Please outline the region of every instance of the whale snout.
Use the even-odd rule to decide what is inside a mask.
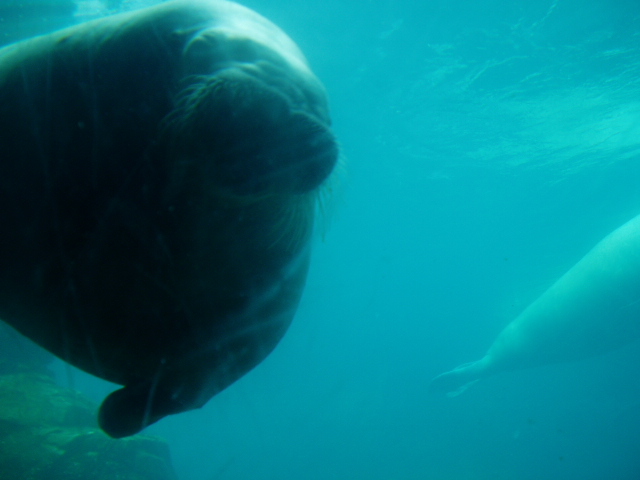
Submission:
[[[287,114],[282,118],[274,120],[259,110],[243,119],[237,117],[222,128],[224,139],[221,145],[215,148],[215,182],[237,194],[287,193],[294,194],[302,194],[315,190],[328,178],[336,164],[338,156],[338,148],[334,136],[328,128],[306,113]]]
[[[339,150],[334,136],[326,122],[314,113],[295,103],[285,94],[253,76],[237,71],[231,71],[211,78],[195,87],[189,88],[178,109],[179,131],[174,132],[183,155],[203,164],[208,176],[217,187],[237,195],[284,194],[303,194],[315,190],[329,177],[337,162]],[[198,140],[190,143],[189,138]]]

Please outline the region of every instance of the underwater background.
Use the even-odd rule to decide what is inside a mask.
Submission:
[[[174,467],[180,480],[274,479],[461,480],[635,480],[640,479],[640,344],[585,361],[497,375],[450,399],[427,392],[431,377],[482,356],[502,328],[613,229],[640,213],[640,3],[636,0],[425,0],[250,0],[242,2],[276,23],[298,43],[329,93],[335,132],[341,143],[344,168],[341,184],[331,196],[315,248],[305,294],[290,331],[270,358],[199,410],[166,418],[144,432],[168,439]],[[3,44],[117,10],[157,3],[140,1],[1,0],[0,40]],[[61,385],[78,389],[98,403],[114,387],[57,362],[54,367]]]

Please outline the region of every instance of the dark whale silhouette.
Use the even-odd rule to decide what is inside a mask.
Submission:
[[[0,203],[0,318],[62,359],[90,373],[123,386],[105,399],[99,413],[99,424],[113,438],[131,435],[165,416],[201,406],[264,359],[283,336],[296,311],[306,278],[316,206],[321,189],[335,167],[339,151],[331,131],[325,92],[294,43],[274,25],[247,8],[225,1],[173,1],[154,7],[85,23],[59,32],[10,45],[0,50]]]

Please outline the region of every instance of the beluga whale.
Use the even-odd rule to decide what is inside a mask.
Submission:
[[[446,393],[451,396],[459,394],[478,381],[498,373],[585,359],[616,350],[640,339],[640,216],[636,216],[604,238],[576,264],[501,331],[484,356],[479,360],[464,364],[433,379],[430,384],[430,391]]]

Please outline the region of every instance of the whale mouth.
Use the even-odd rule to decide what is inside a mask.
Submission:
[[[328,178],[336,165],[339,153],[337,143],[326,122],[292,102],[287,96],[254,76],[237,69],[229,69],[210,77],[203,77],[200,82],[185,89],[172,116],[172,135],[177,141],[180,155],[201,164],[199,168],[218,189],[237,195],[289,194],[303,194],[315,190]]]
[[[231,190],[236,194],[247,195],[266,193],[280,193],[303,194],[314,190],[320,186],[333,170],[338,158],[338,149],[334,137],[327,128],[305,113],[294,113],[274,123],[259,118],[226,125],[224,129],[224,143],[216,150],[215,158],[220,161],[215,166],[215,179],[218,184]]]

